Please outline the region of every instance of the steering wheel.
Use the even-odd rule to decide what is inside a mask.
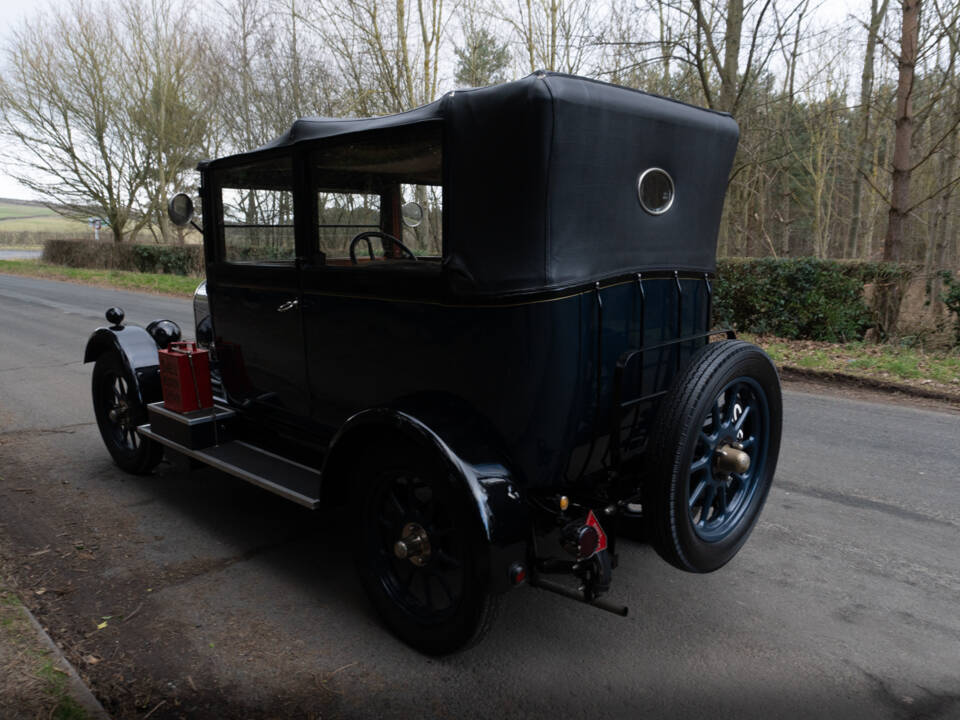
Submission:
[[[377,237],[394,245],[399,248],[406,257],[415,261],[418,259],[411,250],[395,237],[387,233],[379,231],[366,231],[358,234],[351,241],[349,247],[349,256],[352,264],[357,265],[358,261],[356,257],[356,246],[360,241],[365,240],[367,245],[368,254],[371,261],[375,259],[373,247],[370,238]]]

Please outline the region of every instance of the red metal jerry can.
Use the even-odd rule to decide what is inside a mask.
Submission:
[[[205,408],[212,408],[213,402],[210,375],[209,353],[206,349],[198,348],[195,342],[173,342],[165,349],[159,350],[159,365],[164,406],[170,410],[183,413]]]

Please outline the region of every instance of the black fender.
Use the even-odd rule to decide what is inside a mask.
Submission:
[[[144,405],[161,400],[162,394],[159,373],[158,345],[154,338],[143,328],[131,325],[123,326],[101,327],[94,331],[88,340],[84,355],[84,363],[95,361],[103,352],[117,351],[120,356],[133,381],[133,387],[140,401]]]
[[[371,439],[371,431],[396,433],[437,454],[445,466],[463,485],[469,495],[485,540],[489,547],[489,566],[492,591],[503,592],[512,587],[511,572],[515,563],[527,564],[532,524],[530,512],[517,477],[490,430],[469,412],[450,413],[450,404],[418,401],[391,407],[364,410],[350,417],[335,435],[325,458],[322,477],[325,487],[328,481],[345,484],[359,448]]]

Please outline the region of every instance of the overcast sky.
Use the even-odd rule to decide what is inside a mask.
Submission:
[[[48,0],[48,2],[36,3],[30,1],[0,0],[0,47],[5,43],[11,27],[15,26],[24,18],[39,11],[45,7],[69,4],[70,0]],[[868,8],[870,0],[822,0],[817,12],[818,24],[826,25],[839,24],[850,14],[856,14],[864,8]],[[0,165],[0,197],[29,199],[35,196],[9,178],[4,168]],[[199,7],[205,4],[203,0],[198,0],[195,4]]]

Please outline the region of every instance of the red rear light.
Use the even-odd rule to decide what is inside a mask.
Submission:
[[[599,534],[594,526],[586,525],[581,527],[578,533],[578,558],[583,559],[590,557],[595,553],[599,544]]]

